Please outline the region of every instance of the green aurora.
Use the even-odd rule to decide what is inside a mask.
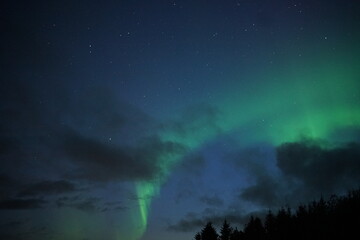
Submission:
[[[241,85],[232,85],[230,90],[225,88],[223,96],[215,100],[220,113],[215,126],[202,121],[190,123],[185,131],[180,133],[171,129],[166,129],[161,135],[163,141],[171,141],[180,143],[188,148],[185,154],[202,147],[204,143],[210,141],[220,134],[227,134],[239,130],[241,138],[246,138],[249,145],[258,142],[268,142],[276,146],[286,142],[291,142],[303,139],[325,139],[341,143],[341,139],[329,139],[338,130],[350,128],[356,129],[360,127],[360,109],[358,104],[360,93],[360,71],[353,62],[349,64],[328,63],[324,63],[305,66],[297,71],[291,70],[286,73],[276,74],[264,73],[259,84],[256,80],[253,86],[248,86],[244,90]],[[171,172],[174,165],[184,157],[183,153],[182,155],[163,156],[161,166],[166,174],[157,182],[141,182],[136,184],[139,201],[138,217],[140,224],[139,239],[146,229],[148,215],[150,214],[152,198],[159,194],[161,186]]]

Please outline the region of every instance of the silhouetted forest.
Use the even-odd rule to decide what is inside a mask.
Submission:
[[[334,195],[328,200],[321,199],[317,201],[312,202],[307,205],[300,205],[296,209],[282,208],[276,213],[269,211],[263,221],[259,217],[251,216],[248,222],[242,231],[232,227],[225,219],[219,233],[215,229],[211,222],[208,222],[204,228],[194,236],[195,240],[284,240],[333,239],[358,239],[360,228],[360,188],[359,190],[351,191],[345,196],[338,197]]]

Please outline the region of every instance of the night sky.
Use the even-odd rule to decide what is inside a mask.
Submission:
[[[262,216],[270,209],[275,210],[282,206],[292,206],[358,188],[360,181],[360,5],[358,0],[208,0],[57,1],[0,1],[0,12],[0,238],[10,240],[104,240],[190,240],[210,219],[217,227],[225,219],[241,229],[251,214]]]

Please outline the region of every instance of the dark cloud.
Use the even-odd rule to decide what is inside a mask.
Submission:
[[[278,166],[285,176],[292,177],[300,180],[305,184],[308,189],[312,189],[326,193],[334,192],[340,189],[356,187],[354,184],[360,183],[360,147],[359,143],[350,143],[342,146],[332,147],[322,146],[320,144],[310,141],[304,141],[302,142],[283,144],[277,148],[277,162]]]
[[[118,99],[111,90],[104,87],[90,88],[75,92],[67,88],[66,84],[47,84],[45,90],[40,83],[29,84],[25,81],[10,81],[6,83],[7,87],[0,90],[0,113],[2,117],[0,121],[0,159],[2,163],[0,174],[17,175],[20,183],[28,178],[42,178],[70,176],[80,179],[103,182],[115,181],[151,180],[162,176],[164,170],[160,160],[167,156],[179,154],[185,152],[185,147],[178,143],[160,140],[156,133],[159,129],[156,122],[137,108]],[[54,183],[43,182],[22,191],[21,196],[38,194],[42,191],[57,193],[71,190],[72,186],[63,182]]]
[[[266,207],[276,206],[282,203],[282,198],[280,197],[282,188],[282,183],[278,179],[278,174],[276,174],[276,168],[275,163],[276,163],[274,147],[263,143],[252,147],[246,148],[228,155],[228,158],[243,174],[248,176],[250,185],[243,189],[239,195],[240,199],[249,201],[256,204]]]
[[[101,209],[102,212],[113,211],[124,211],[128,209],[128,207],[121,206],[117,206],[115,207],[111,207],[113,208],[107,207],[105,207]]]
[[[256,179],[256,184],[246,188],[246,189],[241,192],[240,196],[241,198],[261,205],[265,207],[270,207],[277,206],[280,202],[281,204],[281,198],[280,200],[278,194],[279,188],[279,184],[274,177],[266,176],[261,176]]]
[[[19,182],[27,182],[28,177],[40,179],[71,177],[75,181],[82,179],[101,182],[118,181],[151,180],[161,177],[165,170],[161,162],[168,156],[180,154],[185,152],[185,147],[178,143],[169,141],[162,141],[157,135],[157,131],[161,131],[159,123],[137,108],[120,100],[113,91],[105,87],[90,87],[76,90],[70,89],[66,82],[57,84],[52,82],[45,84],[36,81],[30,84],[24,80],[15,80],[11,78],[5,83],[7,87],[0,90],[0,115],[5,117],[0,118],[0,159],[2,163],[0,174],[7,174],[13,176],[18,176]],[[49,194],[71,191],[72,186],[64,182],[52,183],[44,181],[21,191],[20,196],[29,196],[47,192]],[[210,118],[211,110],[206,110],[206,118]]]
[[[45,180],[29,184],[25,183],[26,178],[23,179],[19,178],[21,182],[18,181],[5,175],[1,175],[0,178],[0,209],[14,210],[23,209],[32,209],[43,208],[47,203],[51,203],[51,197],[54,195],[66,194],[70,194],[78,191],[74,184],[70,182],[65,180],[61,180],[55,181]]]
[[[103,212],[110,211],[123,211],[129,209],[120,202],[107,202],[103,203],[101,198],[95,197],[87,197],[85,198],[81,196],[74,196],[70,197],[66,196],[67,197],[61,197],[56,200],[55,203],[58,208],[73,208],[82,211],[88,212],[99,211]]]
[[[85,178],[97,181],[106,181],[115,179],[118,180],[135,179],[142,176],[145,179],[153,177],[154,172],[150,163],[142,160],[144,159],[136,159],[132,154],[130,149],[125,149],[90,138],[74,133],[75,134],[68,135],[64,140],[64,150],[66,155],[70,157],[79,168],[78,177]]]
[[[169,169],[164,169],[164,159],[185,153],[187,149],[180,143],[169,141],[163,141],[158,135],[158,131],[169,131],[175,135],[190,137],[210,132],[218,132],[219,111],[209,105],[204,104],[187,108],[176,121],[168,121],[161,124],[130,104],[121,101],[113,91],[105,87],[70,88],[74,83],[61,82],[57,81],[46,83],[36,81],[31,84],[25,80],[13,80],[18,78],[10,78],[0,92],[0,114],[4,117],[0,119],[0,144],[0,159],[2,163],[0,174],[8,174],[12,176],[18,176],[19,182],[27,182],[27,178],[40,179],[60,178],[69,177],[74,181],[85,180],[104,182],[113,181],[120,181],[153,180],[161,177]],[[71,186],[64,183],[57,183],[51,187],[47,185],[56,183],[43,182],[21,191],[20,196],[29,196],[47,192],[53,194],[72,190]],[[181,167],[196,174],[201,171],[205,160],[200,156],[186,158]]]
[[[112,211],[114,210],[119,211],[123,211],[128,209],[128,207],[124,206],[122,202],[120,201],[115,201],[111,202],[105,202],[103,205],[103,207],[101,211],[103,212],[108,211]]]
[[[123,211],[128,209],[128,207],[120,206],[116,206],[118,207],[114,207],[114,208],[110,210],[114,210]]]
[[[66,196],[64,197],[60,197],[55,201],[56,205],[58,208],[66,206],[82,199],[78,196],[72,196],[70,197]]]
[[[96,205],[96,201],[89,199],[90,200],[86,200],[75,204],[72,206],[79,210],[86,211],[94,211],[99,209]]]
[[[110,202],[105,202],[104,205],[107,206],[113,207],[112,206],[122,205],[122,202],[120,201],[114,201]]]
[[[200,229],[205,225],[206,221],[207,220],[194,218],[195,219],[183,219],[173,225],[170,225],[166,228],[170,231],[187,232],[194,231]]]
[[[185,217],[174,224],[170,224],[167,228],[168,231],[185,232],[198,231],[204,227],[207,222],[212,222],[215,226],[219,227],[223,224],[224,220],[226,220],[231,223],[233,227],[242,227],[246,224],[252,214],[261,217],[265,215],[265,212],[261,211],[242,214],[243,213],[225,212],[218,212],[210,211],[210,213],[205,211],[200,214],[188,213]]]
[[[0,201],[0,209],[14,210],[31,209],[36,209],[44,207],[44,205],[46,202],[45,200],[39,199],[6,199],[8,200],[4,200]]]
[[[42,195],[53,195],[74,192],[76,189],[74,184],[68,181],[64,180],[59,180],[57,181],[44,181],[28,185],[23,190],[19,192],[18,196],[21,197],[37,196]]]
[[[85,199],[79,196],[76,196],[72,197],[62,197],[57,199],[56,202],[57,207],[61,208],[62,207],[68,207],[77,209],[83,211],[91,212],[92,211],[97,211],[102,209],[101,206],[100,200],[101,199],[92,197],[86,198]]]
[[[314,199],[322,195],[340,194],[352,189],[359,187],[360,177],[360,145],[356,142],[338,145],[333,145],[323,142],[311,140],[304,140],[299,142],[286,143],[281,145],[276,148],[276,162],[281,174],[275,175],[271,175],[264,171],[258,171],[254,176],[256,180],[255,184],[244,189],[239,197],[264,207],[278,207],[285,204],[294,205]]]
[[[167,142],[162,141],[157,137],[148,138],[143,140],[138,146],[132,147],[126,147],[113,145],[98,141],[94,139],[84,137],[74,133],[67,136],[64,140],[64,152],[72,159],[74,163],[80,167],[76,173],[76,177],[97,181],[104,181],[123,180],[127,181],[134,180],[151,180],[156,177],[160,176],[162,170],[160,161],[161,157],[183,153],[185,149],[183,146],[177,143],[167,141]]]
[[[222,199],[215,195],[213,196],[204,196],[200,197],[200,201],[205,204],[216,207],[219,207],[223,205],[224,203]]]

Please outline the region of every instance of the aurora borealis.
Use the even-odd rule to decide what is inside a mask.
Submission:
[[[0,134],[0,239],[92,239],[137,240],[192,239],[195,232],[209,219],[216,225],[227,219],[241,228],[251,214],[263,215],[267,210],[300,203],[359,187],[360,176],[360,7],[358,1],[323,0],[283,1],[238,0],[234,1],[133,1],[36,1],[6,1],[0,6],[2,33],[1,43]]]

